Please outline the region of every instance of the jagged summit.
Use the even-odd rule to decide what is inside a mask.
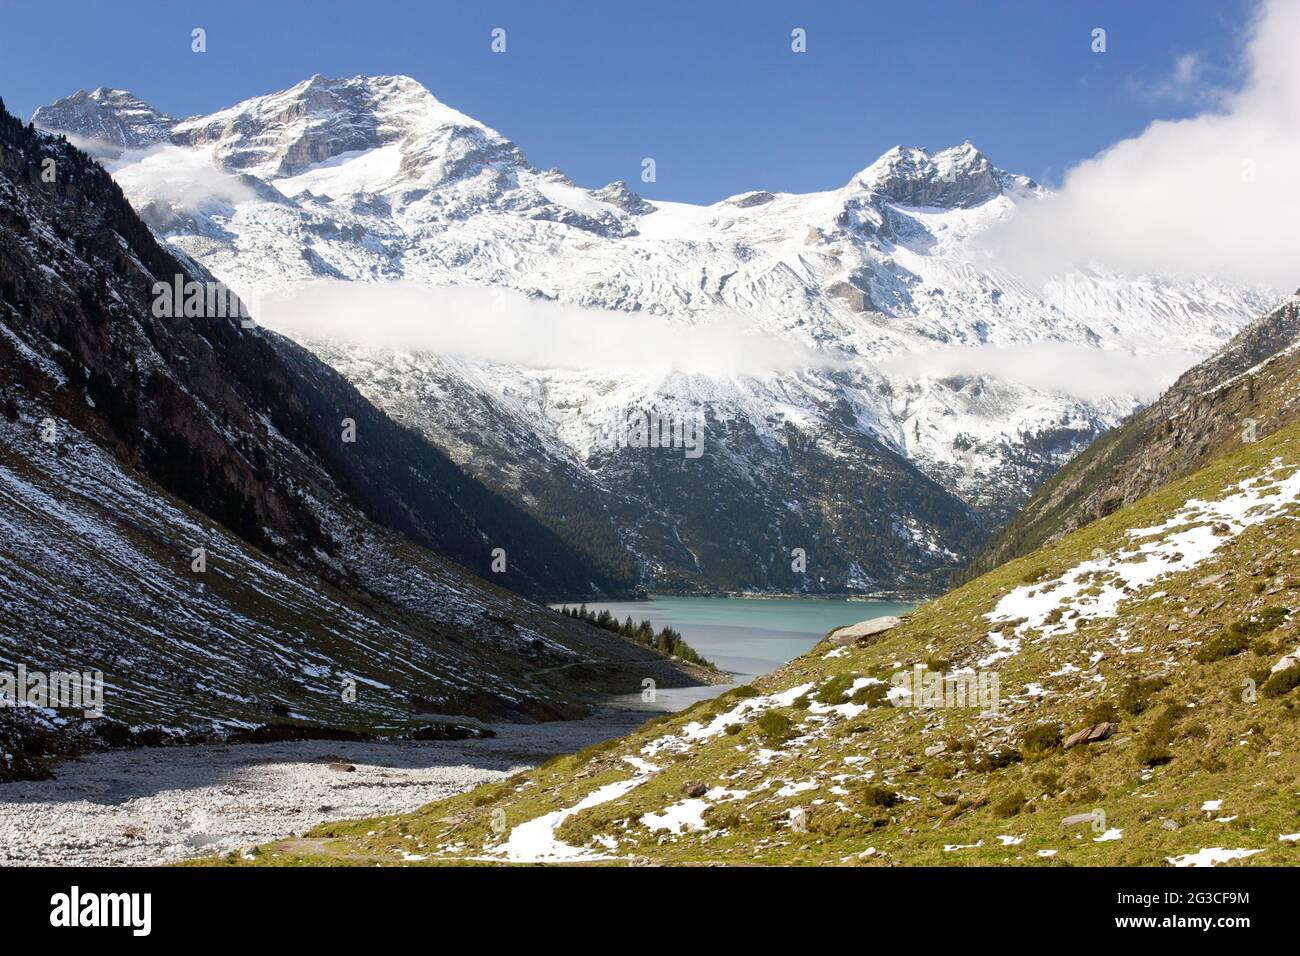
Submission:
[[[217,112],[178,120],[154,108],[129,91],[100,87],[92,92],[80,91],[37,110],[31,119],[39,127],[83,139],[94,156],[117,159],[123,150],[144,149],[161,143],[210,148],[214,160],[229,172],[248,173],[268,181],[294,177],[320,164],[347,159],[347,155],[393,146],[401,153],[396,165],[407,184],[438,185],[484,171],[528,168],[521,149],[494,129],[440,101],[418,81],[406,75],[355,76],[335,79],[316,74],[287,89],[249,98]],[[904,205],[970,208],[1002,195],[1018,196],[1042,190],[1033,180],[997,168],[968,140],[959,145],[934,151],[919,147],[894,146],[850,181],[883,201]],[[625,182],[617,181],[590,194],[629,215],[646,215],[656,208],[631,191]],[[722,200],[741,209],[765,204],[773,194],[759,189]],[[558,169],[542,176],[564,177]]]
[[[310,167],[345,154],[392,146],[399,147],[403,171],[412,176],[435,171],[439,180],[449,178],[473,163],[484,165],[498,162],[523,164],[523,156],[514,145],[490,128],[439,101],[414,79],[404,76],[354,77],[334,80],[316,75],[286,90],[253,98],[207,116],[197,117],[176,124],[172,139],[180,145],[212,146],[217,160],[228,169],[246,171],[268,180],[297,175]]]
[[[81,139],[92,154],[116,159],[123,150],[143,149],[167,140],[176,120],[146,103],[129,91],[101,86],[91,92],[81,90],[48,106],[37,109],[31,120],[39,128],[70,134]]]
[[[854,182],[869,191],[899,205],[967,208],[983,204],[1000,195],[1037,192],[1040,188],[1032,180],[994,167],[985,155],[968,140],[962,144],[933,152],[921,147],[895,146],[856,176]]]

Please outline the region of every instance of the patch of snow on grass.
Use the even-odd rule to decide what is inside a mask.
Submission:
[[[640,821],[652,831],[666,830],[675,835],[687,830],[702,830],[706,828],[702,816],[709,805],[708,801],[703,799],[688,799],[668,806],[662,812],[644,814]]]
[[[658,772],[661,768],[639,757],[633,756],[623,756],[623,761],[629,764],[640,773],[647,774]]]
[[[1018,653],[1023,637],[1035,630],[1044,638],[1071,633],[1084,621],[1115,616],[1120,602],[1167,576],[1192,569],[1214,555],[1223,544],[1250,527],[1276,516],[1300,496],[1300,469],[1288,469],[1275,459],[1266,474],[1242,480],[1217,502],[1191,499],[1162,524],[1127,530],[1128,544],[1112,553],[1081,562],[1054,579],[1020,586],[1005,594],[986,618],[995,625],[1020,620],[1011,635],[995,631],[986,636],[994,650],[977,663],[982,668]],[[1228,530],[1216,535],[1214,525]]]
[[[1176,857],[1167,858],[1167,862],[1176,867],[1210,867],[1230,860],[1246,858],[1264,851],[1260,849],[1226,849],[1217,847],[1203,849]]]
[[[669,735],[651,742],[642,748],[642,753],[651,757],[665,750],[680,752],[693,741],[705,740],[722,734],[728,725],[740,723],[762,711],[775,707],[788,706],[813,687],[812,683],[799,685],[777,694],[743,699],[732,709],[716,716],[706,724],[694,721],[687,725],[680,735]]]
[[[649,776],[637,776],[629,779],[608,784],[593,791],[572,807],[548,813],[514,827],[504,843],[488,849],[491,853],[513,862],[550,862],[606,859],[606,857],[561,842],[554,833],[566,819],[579,812],[617,799],[646,781]]]

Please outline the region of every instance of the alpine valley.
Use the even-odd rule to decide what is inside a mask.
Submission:
[[[605,580],[661,590],[874,593],[935,593],[1067,459],[1153,397],[1126,377],[1026,376],[1035,355],[1054,355],[1059,366],[1158,356],[1173,342],[1192,354],[1173,373],[1215,350],[1277,298],[1269,291],[1082,272],[1035,288],[999,266],[980,243],[989,230],[1046,194],[1034,181],[996,167],[969,142],[939,151],[896,147],[833,189],[808,195],[749,190],[706,206],[644,199],[622,181],[591,189],[530,165],[517,145],[401,76],[313,78],[206,116],[176,119],[119,90],[82,91],[35,112],[34,125],[66,136],[105,164],[142,218],[182,262],[217,277],[254,305],[253,316],[297,340],[393,419],[421,433],[486,486],[525,509]],[[577,316],[596,338],[601,328],[638,330],[651,360],[632,344],[593,363],[508,333],[519,314],[559,328]],[[697,458],[608,443],[611,426],[633,412],[703,419],[705,453]],[[392,290],[427,292],[433,336],[409,322],[389,340],[359,333],[392,320]],[[324,324],[278,322],[275,305],[313,288],[348,320]],[[499,349],[459,352],[430,345],[457,328],[500,321]],[[710,354],[720,328],[738,343],[736,355]],[[680,343],[658,362],[653,342]],[[806,555],[807,574],[791,559],[797,548]]]
[[[314,355],[272,332],[229,318],[196,321],[153,314],[150,291],[158,279],[205,280],[207,273],[161,246],[102,167],[63,139],[25,125],[0,106],[0,683],[0,781],[49,775],[43,758],[112,746],[220,739],[275,740],[325,733],[344,740],[378,733],[433,738],[481,733],[442,716],[524,721],[577,717],[609,694],[634,692],[648,676],[663,686],[708,683],[712,674],[629,639],[571,620],[527,599],[620,588],[531,517],[466,474],[424,438],[392,421]],[[47,707],[10,682],[23,672],[99,673],[108,693],[100,720],[71,707]],[[490,566],[494,547],[510,557],[499,573]],[[355,430],[353,443],[342,440],[344,418]]]

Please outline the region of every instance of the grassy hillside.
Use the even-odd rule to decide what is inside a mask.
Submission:
[[[755,684],[646,725],[636,733],[406,815],[328,826],[223,860],[233,865],[343,864],[386,865],[534,862],[909,865],[1163,865],[1170,860],[1300,865],[1300,690],[1300,667],[1282,662],[1300,643],[1300,425],[1288,425],[1258,442],[1241,444],[1200,469],[1026,557],[1014,560],[919,609],[892,631],[840,645],[832,634],[813,650]],[[913,706],[896,674],[935,673],[997,680],[997,706]],[[1072,734],[1093,728],[1096,742],[1064,746]]]

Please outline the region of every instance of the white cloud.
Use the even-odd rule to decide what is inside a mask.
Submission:
[[[1215,69],[1196,52],[1188,52],[1177,57],[1171,69],[1155,81],[1142,77],[1131,77],[1127,84],[1130,92],[1141,98],[1157,102],[1169,102],[1181,104],[1220,105],[1232,94],[1221,70]]]
[[[1015,382],[1039,390],[1090,402],[1103,401],[1119,396],[1131,396],[1144,403],[1155,398],[1184,371],[1204,357],[1196,352],[1155,348],[1147,342],[1124,348],[1099,349],[1076,343],[1044,342],[1008,346],[950,347],[905,354],[879,364],[880,369],[895,376],[941,378],[960,375],[986,376]]]
[[[214,164],[209,151],[163,144],[142,152],[127,152],[117,161],[107,163],[107,168],[138,209],[154,203],[185,210],[194,210],[210,202],[234,204],[255,198],[255,191],[239,178],[223,171]]]
[[[1154,273],[1183,278],[1212,277],[1289,292],[1300,283],[1300,57],[1296,53],[1296,38],[1300,36],[1300,4],[1290,0],[1263,0],[1253,21],[1244,54],[1242,88],[1220,97],[1216,107],[1190,119],[1155,122],[1138,136],[1116,144],[1070,171],[1058,193],[1026,208],[988,235],[988,249],[1008,266],[1036,283],[1071,269],[1091,267],[1133,275]],[[1196,82],[1199,60],[1186,60],[1176,68],[1172,81]]]
[[[1172,80],[1175,84],[1181,86],[1187,85],[1197,80],[1200,70],[1200,59],[1196,53],[1187,53],[1177,59]]]
[[[720,310],[697,317],[693,325],[653,315],[593,309],[536,299],[503,288],[437,287],[407,281],[379,284],[324,280],[260,298],[254,312],[260,324],[302,340],[329,340],[379,348],[428,352],[478,360],[544,368],[638,372],[675,371],[707,375],[757,375],[837,364],[830,356],[759,331],[737,313]]]

